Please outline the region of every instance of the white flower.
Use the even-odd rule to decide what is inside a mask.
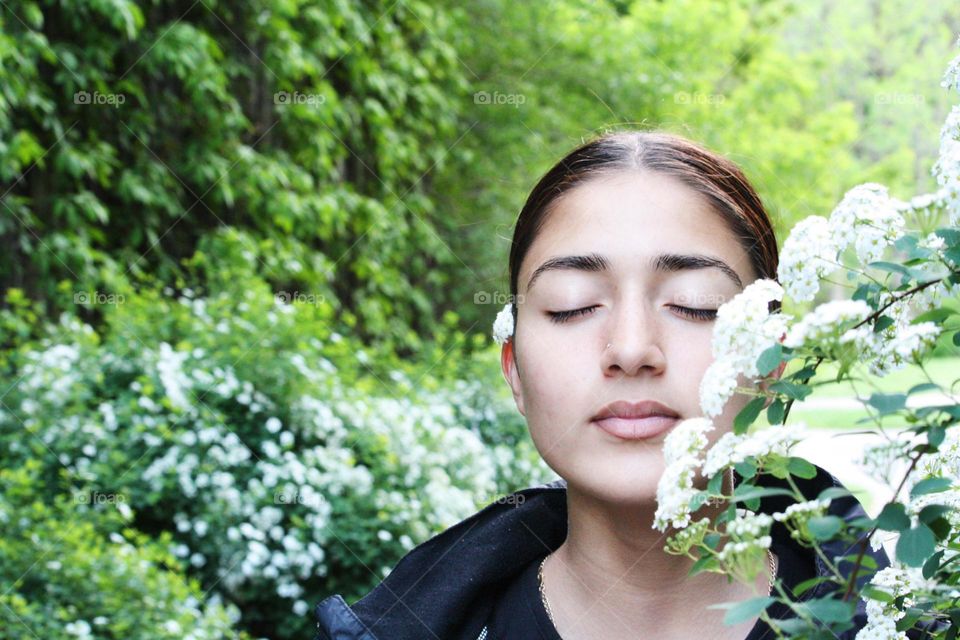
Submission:
[[[282,427],[282,423],[277,417],[271,417],[267,419],[265,425],[266,429],[271,433],[276,433],[280,431]]]
[[[731,361],[724,360],[715,360],[708,368],[704,374],[699,387],[700,406],[706,416],[716,416],[721,414],[726,403],[736,390],[738,372]]]
[[[831,214],[829,221],[836,248],[841,252],[852,243],[855,244],[857,255],[862,262],[867,263],[878,260],[888,245],[894,242],[902,235],[905,222],[899,211],[903,203],[890,197],[886,186],[876,183],[864,183],[849,190]]]
[[[761,353],[777,342],[786,329],[789,316],[769,312],[769,302],[783,299],[783,289],[776,281],[769,279],[759,279],[749,285],[732,299],[719,307],[712,337],[712,353],[715,359],[702,378],[699,387],[700,405],[706,415],[715,416],[721,413],[726,402],[735,392],[738,375],[742,373],[750,377],[759,375],[756,363]]]
[[[738,435],[732,432],[724,433],[707,452],[703,468],[704,475],[710,477],[723,468],[742,462],[749,456],[760,458],[771,454],[788,455],[790,448],[808,436],[807,425],[802,421],[772,426],[758,429],[751,433]]]
[[[830,221],[821,216],[810,216],[800,221],[793,227],[783,245],[778,264],[778,278],[790,298],[797,301],[812,300],[819,289],[819,282],[822,277],[834,271],[838,266],[837,258],[840,250],[832,233]]]
[[[940,86],[948,90],[955,89],[960,93],[960,56],[956,56],[949,64],[940,84]],[[960,39],[958,39],[958,43],[960,43]]]
[[[769,531],[774,519],[769,515],[764,513],[755,513],[742,509],[737,509],[737,516],[727,524],[726,531],[730,538],[718,554],[718,560],[728,564],[748,564],[750,559],[755,557],[758,550],[767,549],[771,546],[772,540]]]
[[[939,192],[945,201],[949,215],[949,226],[955,226],[960,225],[960,105],[955,105],[949,113],[941,130],[939,156],[933,167],[932,172],[941,188]]]
[[[856,635],[856,640],[871,640],[879,638],[895,640],[908,640],[905,633],[896,631],[896,622],[905,616],[905,608],[914,606],[915,602],[911,595],[918,591],[932,589],[936,584],[923,578],[921,568],[906,567],[895,561],[892,565],[875,573],[870,583],[874,587],[889,594],[895,599],[904,596],[903,609],[897,607],[894,602],[888,603],[874,600],[865,595],[866,601],[867,625]]]
[[[90,625],[84,620],[80,620],[68,623],[64,627],[65,632],[71,635],[74,635],[80,638],[92,638]]]
[[[690,502],[698,492],[693,486],[694,475],[701,462],[700,454],[708,442],[706,433],[715,428],[711,420],[707,418],[699,417],[681,421],[667,435],[664,441],[663,450],[665,469],[658,483],[657,492],[657,501],[658,505],[653,526],[663,532],[671,525],[676,528],[686,527],[690,522]]]
[[[175,407],[185,410],[191,406],[185,391],[191,387],[191,379],[183,372],[183,364],[189,354],[174,351],[168,343],[161,342],[156,365],[161,383],[168,398]]]
[[[878,308],[886,308],[883,315],[892,318],[893,323],[877,333],[869,324],[848,331],[841,337],[841,341],[853,341],[860,355],[860,361],[865,362],[871,375],[883,376],[914,361],[928,349],[933,347],[941,330],[934,322],[911,324],[909,302],[909,298],[902,298],[887,306],[891,299],[891,293],[881,292],[878,302]]]
[[[790,328],[784,341],[784,345],[793,348],[797,348],[807,344],[814,344],[821,345],[828,338],[837,333],[840,326],[851,321],[861,321],[867,318],[874,310],[863,300],[834,300],[818,306]]]
[[[514,330],[514,324],[512,310],[512,303],[507,303],[497,315],[493,325],[493,337],[498,344],[503,344],[512,337]]]

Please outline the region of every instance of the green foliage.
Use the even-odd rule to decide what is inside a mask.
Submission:
[[[156,541],[130,527],[130,508],[117,510],[116,503],[92,502],[87,494],[66,492],[42,481],[42,463],[32,458],[16,469],[0,469],[0,518],[5,533],[0,541],[0,580],[5,586],[0,598],[0,623],[5,638],[58,638],[69,636],[139,640],[195,638],[219,639],[227,637],[250,638],[233,630],[233,622],[240,614],[235,607],[204,602],[204,592],[197,581],[186,578],[182,564],[166,550],[167,534]]]
[[[117,496],[136,511],[129,527],[174,556],[211,597],[239,605],[240,627],[255,635],[282,638],[304,637],[313,628],[309,607],[333,592],[355,601],[381,579],[368,569],[392,566],[414,546],[504,494],[553,477],[535,449],[492,364],[440,368],[435,361],[401,361],[385,347],[378,351],[334,330],[334,311],[327,300],[278,296],[250,265],[220,265],[222,290],[204,292],[161,286],[126,292],[102,309],[102,329],[98,332],[67,313],[38,340],[25,342],[11,355],[0,427],[4,467],[37,466],[30,490],[41,496],[58,489],[76,494]],[[441,341],[459,347],[466,338],[451,331]],[[187,263],[190,270],[208,267],[200,254]],[[33,591],[23,594],[25,606],[33,606]],[[477,366],[472,378],[463,373]]]
[[[456,139],[457,95],[464,89],[446,15],[423,2],[344,3],[295,1],[268,4],[204,2],[186,10],[175,3],[116,2],[8,3],[0,20],[0,183],[3,189],[0,229],[9,257],[0,267],[2,288],[17,286],[45,304],[49,314],[72,306],[56,286],[65,277],[82,290],[115,292],[147,272],[169,283],[183,275],[180,261],[225,227],[254,237],[272,257],[258,258],[261,271],[275,289],[322,293],[355,315],[354,333],[402,351],[420,347],[420,336],[437,329],[430,291],[441,291],[456,260],[436,231],[436,213],[424,175],[444,168]]]

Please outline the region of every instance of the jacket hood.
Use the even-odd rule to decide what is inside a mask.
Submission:
[[[529,564],[559,547],[567,535],[566,480],[559,480],[522,489],[489,505],[410,550],[376,588],[351,606],[339,595],[331,595],[315,606],[318,633],[314,640],[422,640],[427,637],[442,640],[477,640],[485,635],[485,623],[493,607],[495,595]],[[793,478],[806,499],[815,499],[825,488],[844,488],[833,475],[818,466],[814,479]],[[792,540],[783,524],[775,521],[771,533],[775,544],[790,545],[799,554],[808,557],[818,576],[827,576],[830,572],[815,553]],[[834,497],[828,513],[849,521],[867,515],[854,496]],[[761,499],[760,511],[770,513],[784,510],[791,502],[790,496],[768,496]],[[849,545],[833,541],[822,546],[828,558],[859,552],[859,542]],[[834,585],[824,582],[805,592],[802,599],[824,596]],[[868,544],[867,551],[881,568],[890,565],[884,550],[875,551]],[[786,487],[787,483],[765,474],[757,480],[761,486]],[[865,622],[864,601],[858,602],[858,629]],[[841,562],[837,568],[847,576],[852,569],[852,562]],[[861,588],[870,576],[857,577]]]

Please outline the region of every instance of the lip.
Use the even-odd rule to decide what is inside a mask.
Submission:
[[[633,402],[621,400],[605,405],[590,421],[603,430],[619,438],[627,440],[641,440],[655,437],[669,430],[679,421],[679,414],[666,405],[652,400]]]

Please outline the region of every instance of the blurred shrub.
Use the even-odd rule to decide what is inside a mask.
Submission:
[[[74,315],[64,313],[42,339],[26,341],[11,357],[12,373],[0,418],[2,466],[15,469],[39,460],[34,494],[43,495],[66,478],[71,491],[120,496],[132,512],[131,528],[159,541],[169,539],[168,548],[211,593],[240,607],[243,627],[253,634],[282,638],[304,637],[312,628],[310,605],[334,591],[355,599],[370,589],[406,551],[506,492],[554,477],[541,461],[511,400],[491,351],[483,364],[444,364],[460,357],[455,346],[476,338],[449,330],[427,343],[421,363],[402,362],[386,350],[376,352],[334,331],[333,306],[323,298],[284,297],[255,274],[253,264],[220,262],[221,290],[206,292],[165,287],[123,292],[102,308],[103,330],[98,333]],[[4,311],[5,323],[15,324],[16,311]],[[197,255],[191,268],[204,269],[204,256]]]
[[[240,616],[235,606],[222,607],[217,596],[205,600],[199,582],[184,577],[181,565],[165,548],[171,536],[164,534],[156,541],[127,526],[133,514],[126,505],[113,501],[113,496],[58,492],[38,478],[44,463],[28,459],[19,469],[0,469],[0,520],[4,533],[0,541],[0,584],[5,585],[0,597],[0,626],[3,638],[112,638],[128,640],[248,638],[232,630],[232,623]]]

